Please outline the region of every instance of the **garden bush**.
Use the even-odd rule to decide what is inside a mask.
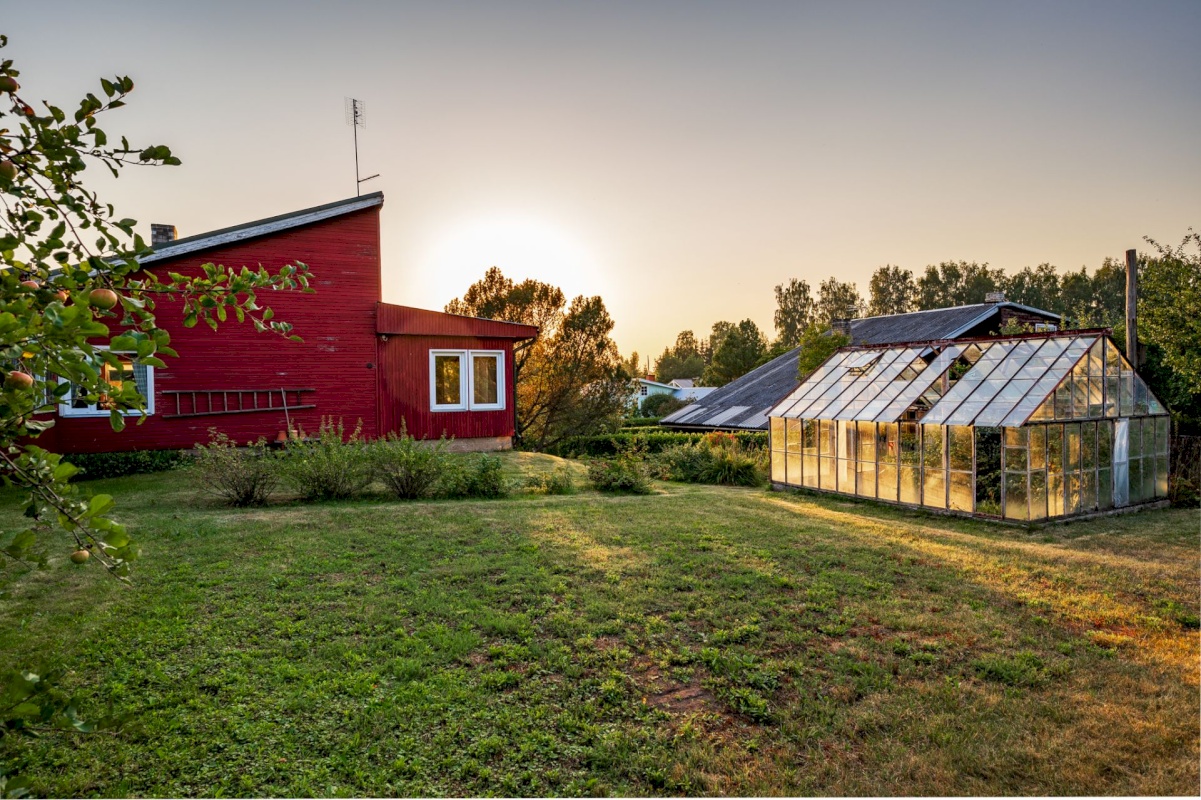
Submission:
[[[278,487],[280,480],[279,460],[263,438],[241,449],[235,442],[215,428],[209,428],[210,439],[208,445],[197,443],[195,462],[202,490],[218,497],[231,506],[240,507],[264,505]]]
[[[323,418],[316,437],[306,438],[302,430],[300,439],[289,441],[285,446],[285,453],[281,461],[284,479],[306,500],[346,499],[361,493],[373,480],[372,464],[368,454],[368,446],[361,436],[361,422],[347,438],[341,420],[335,425],[332,419]]]
[[[620,450],[613,458],[592,461],[588,467],[589,480],[597,490],[605,492],[619,492],[637,494],[648,494],[652,492],[645,448],[641,443],[637,441]]]
[[[621,420],[621,429],[623,430],[650,427],[657,427],[660,423],[660,418],[652,417],[629,417]]]
[[[528,476],[526,483],[527,488],[549,495],[566,495],[575,493],[576,489],[573,475],[570,469],[565,466],[561,466],[552,472]]]
[[[647,397],[643,400],[639,409],[642,416],[647,417],[661,418],[669,415],[688,405],[693,401],[686,401],[669,394],[655,394]]]
[[[606,457],[615,455],[624,449],[636,445],[648,454],[655,454],[671,446],[701,441],[710,434],[653,430],[647,433],[639,432],[625,432],[600,435],[571,437],[548,449],[549,453],[563,457]],[[767,431],[746,431],[730,434],[747,450],[767,450]]]
[[[734,486],[759,486],[766,480],[766,451],[744,447],[735,435],[721,433],[707,434],[701,441],[676,445],[665,449],[659,453],[656,459],[659,476],[665,479],[676,481]]]
[[[81,470],[77,479],[87,480],[120,477],[128,475],[166,471],[191,463],[192,457],[187,451],[177,450],[145,450],[122,452],[79,454],[68,455],[66,459]]]
[[[434,495],[447,472],[450,455],[446,452],[447,442],[444,438],[436,442],[419,442],[402,430],[400,435],[391,432],[384,438],[371,443],[367,449],[374,475],[394,494],[400,499],[419,499]]]
[[[474,456],[452,456],[445,464],[438,492],[439,496],[450,498],[502,498],[508,496],[511,489],[503,474],[503,464],[499,457],[492,455],[476,455]]]

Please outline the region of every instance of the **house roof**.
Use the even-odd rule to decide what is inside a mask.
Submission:
[[[377,304],[376,333],[391,335],[442,336],[468,336],[484,338],[523,340],[537,338],[538,328],[534,326],[489,319],[463,316],[381,302]]]
[[[1118,415],[1118,397],[1107,403],[1104,386],[1110,376],[1115,390],[1120,377],[1134,372],[1102,329],[1049,334],[920,343],[896,346],[841,348],[771,410],[769,417],[896,423],[905,417],[909,409],[917,408],[922,423],[956,426],[1019,427],[1034,419],[1071,419]],[[1124,401],[1132,405],[1124,414],[1165,414],[1165,409],[1135,374]],[[1066,394],[1066,406],[1057,389],[1069,377],[1076,385]]]
[[[384,199],[382,191],[356,197],[196,235],[157,245],[152,254],[139,258],[139,264],[149,264],[280,232],[377,206],[382,206]]]
[[[1061,316],[1054,313],[1016,303],[1006,301],[999,303],[983,303],[851,320],[852,344],[882,344],[896,342],[924,341],[955,338],[986,322],[1000,309],[1010,308],[1045,317],[1050,322],[1061,323]]]
[[[733,381],[695,403],[664,418],[661,423],[668,427],[688,429],[767,429],[769,409],[798,386],[799,347]],[[954,339],[987,323],[1005,307],[1044,317],[1050,322],[1060,323],[1062,318],[1054,313],[1007,301],[1000,303],[985,303],[851,320],[852,345],[876,345],[889,343]]]
[[[649,386],[655,386],[670,390],[676,389],[678,387],[645,378],[634,378],[635,381],[641,384],[645,384]]]

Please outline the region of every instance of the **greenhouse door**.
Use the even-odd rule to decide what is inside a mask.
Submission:
[[[1113,455],[1113,497],[1114,507],[1123,507],[1129,505],[1129,418],[1115,419]]]

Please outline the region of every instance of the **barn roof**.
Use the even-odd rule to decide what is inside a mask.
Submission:
[[[662,425],[677,428],[766,429],[768,410],[798,385],[799,347],[794,349],[709,394],[699,401],[664,418]],[[987,323],[1005,307],[1045,317],[1049,322],[1059,323],[1062,318],[1054,313],[1006,301],[999,303],[985,303],[851,320],[852,345],[872,345],[903,342],[953,339]]]
[[[1034,418],[1084,418],[1105,416],[1105,385],[1111,377],[1115,389],[1121,375],[1131,375],[1128,396],[1136,413],[1162,415],[1165,411],[1101,329],[1035,335],[919,343],[898,346],[848,347],[839,350],[768,413],[772,417],[890,423],[917,418],[906,413],[918,408],[921,423],[961,426],[1020,426]],[[1075,384],[1066,394],[1066,408],[1058,390],[1070,375]]]
[[[155,246],[153,253],[138,259],[140,264],[149,264],[221,246],[229,245],[307,225],[373,207],[382,206],[384,198],[382,191],[339,201],[175,240]]]

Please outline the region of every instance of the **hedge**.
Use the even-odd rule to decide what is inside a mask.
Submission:
[[[644,445],[648,453],[657,453],[674,445],[699,442],[708,434],[697,432],[664,432],[634,433],[623,432],[615,434],[571,437],[546,451],[561,457],[602,457],[614,455],[637,442]],[[734,434],[735,438],[746,448],[763,449],[767,447],[768,435],[766,431],[747,431]]]
[[[188,451],[178,450],[146,450],[119,452],[74,454],[66,455],[63,459],[80,468],[81,472],[77,479],[89,480],[119,477],[133,474],[150,473],[170,470],[183,465],[192,463],[193,457]]]
[[[659,425],[661,421],[658,417],[631,417],[621,420],[621,426],[622,430],[629,429],[647,427],[654,427]]]

